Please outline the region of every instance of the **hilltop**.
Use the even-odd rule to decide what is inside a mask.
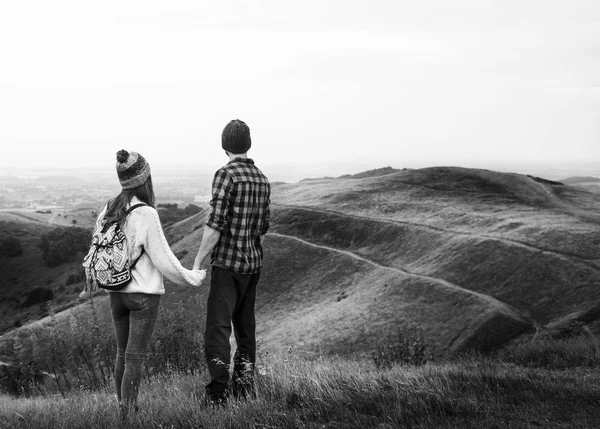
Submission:
[[[587,182],[596,183],[600,183],[600,178],[591,176],[578,176],[574,177],[570,177],[566,179],[559,181],[561,182],[568,185],[572,185],[582,183],[589,183]]]
[[[565,184],[570,185],[584,189],[590,192],[596,193],[600,193],[600,178],[596,177],[586,176],[579,176],[575,177],[570,177],[561,181]]]
[[[382,176],[402,171],[388,166],[386,167],[369,170],[352,175],[350,174],[340,176],[340,178],[348,178],[359,179]]]
[[[347,174],[337,177],[339,179],[359,179],[382,176],[390,174],[401,171],[401,170],[388,166],[380,168],[373,169],[361,172],[354,174]],[[322,180],[329,180],[334,179],[334,177],[326,176],[327,177],[313,178],[307,178],[300,180],[300,183],[309,181]],[[274,184],[286,183],[284,182],[271,182]]]
[[[563,184],[525,175],[452,167],[396,171],[374,177],[322,179],[272,186],[272,227],[265,240],[265,263],[257,303],[258,333],[263,349],[277,351],[294,345],[300,353],[362,353],[394,338],[400,328],[421,329],[427,344],[439,354],[455,353],[471,349],[490,350],[537,329],[552,335],[573,320],[583,320],[596,330],[600,295],[600,196]],[[198,248],[207,214],[205,210],[165,229],[175,254],[189,267]],[[181,301],[186,310],[203,316],[208,281],[198,289],[166,285],[165,306],[172,306]],[[197,305],[189,296],[200,293]]]

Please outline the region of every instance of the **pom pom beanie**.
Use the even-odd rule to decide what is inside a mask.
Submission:
[[[116,167],[119,181],[123,190],[135,188],[145,183],[151,173],[149,165],[143,156],[136,152],[128,152],[125,150],[118,151],[116,156],[117,160]]]

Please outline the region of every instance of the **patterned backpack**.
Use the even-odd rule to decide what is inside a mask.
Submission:
[[[85,271],[86,279],[84,290],[88,292],[93,292],[101,288],[114,291],[123,289],[132,280],[131,271],[143,253],[131,264],[126,237],[118,223],[102,223],[98,221],[92,237],[92,242],[88,253],[84,258],[82,264]],[[126,211],[125,218],[135,209],[146,204],[135,204]]]

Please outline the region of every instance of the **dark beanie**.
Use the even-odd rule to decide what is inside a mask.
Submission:
[[[118,151],[116,156],[117,160],[116,166],[117,174],[123,190],[135,188],[145,183],[151,173],[149,164],[141,154],[134,152],[128,152],[125,150]]]
[[[223,130],[222,135],[222,148],[226,151],[236,154],[242,154],[247,152],[251,147],[251,140],[249,127],[243,121],[236,119],[228,123]]]

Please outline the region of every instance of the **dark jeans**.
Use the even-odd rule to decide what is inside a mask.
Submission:
[[[256,288],[261,273],[249,274],[239,274],[227,269],[212,266],[211,273],[211,283],[207,306],[207,315],[205,337],[205,351],[211,382],[206,386],[207,394],[213,398],[220,399],[226,399],[228,393],[229,373],[229,367],[231,356],[230,338],[232,323],[237,345],[237,349],[234,360],[233,377],[234,383],[242,384],[246,386],[252,384],[254,367],[256,359],[255,310]]]
[[[151,338],[157,317],[159,307],[160,295],[155,295],[140,293],[121,293],[115,292],[110,294],[111,311],[114,324],[117,344],[117,354],[115,368],[115,380],[118,400],[125,412],[132,406],[137,407],[138,392],[142,374],[142,365],[147,347]]]

